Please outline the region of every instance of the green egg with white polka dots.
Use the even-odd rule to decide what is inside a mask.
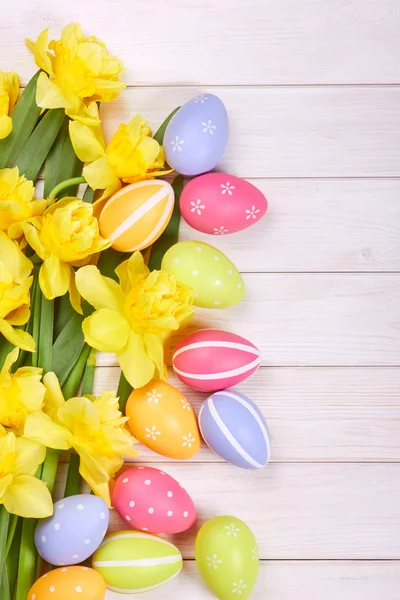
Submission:
[[[222,516],[212,518],[203,525],[197,535],[195,546],[195,556],[198,569],[204,581],[219,600],[245,600],[250,597],[257,580],[259,564],[258,549],[253,533],[243,521],[231,516]]]
[[[245,286],[242,278],[238,270],[228,257],[215,247],[200,241],[181,241],[171,247],[165,254],[162,261],[162,269],[168,272],[175,272],[178,281],[194,290],[194,304],[199,307],[212,308],[226,308],[238,304],[243,298],[245,294]]]

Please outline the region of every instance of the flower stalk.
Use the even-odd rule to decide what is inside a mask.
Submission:
[[[86,183],[85,177],[81,176],[77,177],[71,178],[61,182],[52,189],[48,197],[51,199],[56,199],[60,192],[61,192],[65,189],[69,188],[69,187],[78,185]]]

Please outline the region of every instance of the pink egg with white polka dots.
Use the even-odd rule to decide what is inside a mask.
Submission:
[[[127,470],[119,476],[115,484],[112,495],[112,501],[115,509],[128,525],[135,529],[156,534],[175,534],[185,531],[194,525],[196,518],[196,510],[192,499],[183,487],[173,478],[161,470],[150,467],[135,467]]]
[[[243,230],[258,222],[264,215],[268,207],[268,203],[263,193],[251,183],[243,179],[223,173],[207,173],[191,180],[185,187],[181,195],[180,202],[181,213],[186,222],[195,229],[204,233],[218,236],[225,235]]]

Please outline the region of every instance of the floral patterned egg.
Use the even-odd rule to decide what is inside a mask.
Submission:
[[[180,199],[180,207],[183,218],[193,228],[204,233],[215,235],[225,235],[243,230],[258,222],[265,213],[268,206],[267,200],[260,190],[246,180],[222,173],[209,173],[193,179],[185,186]]]
[[[181,174],[192,176],[212,170],[221,159],[227,145],[229,129],[227,112],[223,103],[217,96],[208,93],[199,95],[185,103],[174,115],[167,127],[164,138],[164,148],[168,164]]]
[[[87,559],[98,547],[106,534],[109,522],[109,511],[106,503],[102,498],[88,494],[79,494],[62,499],[54,504],[54,512],[51,517],[39,521],[35,533],[35,544],[40,555],[45,561],[57,566],[61,566],[77,564]]]
[[[96,571],[87,567],[77,566],[72,566],[55,569],[49,572],[36,581],[28,593],[27,600],[104,600],[106,591],[106,585],[102,576]]]
[[[215,596],[221,600],[236,600],[240,598],[244,600],[250,597],[256,582],[258,574],[259,562],[257,545],[253,534],[249,528],[243,521],[231,516],[220,516],[207,521],[201,528],[197,536],[195,546],[195,556],[198,569],[203,579]]]
[[[143,387],[133,390],[126,405],[126,414],[129,418],[128,424],[136,438],[154,451],[167,457],[180,460],[192,458],[198,451],[200,447],[200,435],[195,414],[190,404],[181,392],[166,382],[153,380]]]
[[[171,247],[165,254],[162,261],[162,269],[176,274],[177,280],[194,290],[194,305],[209,308],[224,308],[238,304],[243,298],[245,294],[245,284],[239,272],[226,255],[216,248],[203,242],[195,241],[181,241]]]
[[[160,180],[146,180],[126,186],[111,197],[104,206],[99,219],[99,225],[102,236],[111,240],[113,249],[124,252],[132,252],[143,249],[149,246],[160,237],[169,222],[174,206],[174,192],[172,187],[168,182]]]
[[[193,526],[196,519],[196,510],[193,502],[186,490],[173,478],[163,471],[150,467],[135,467],[127,470],[118,477],[113,490],[112,499],[113,505],[122,518],[133,528],[152,533],[176,534],[185,531]]]

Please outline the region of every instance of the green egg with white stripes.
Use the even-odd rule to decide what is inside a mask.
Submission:
[[[169,248],[162,260],[162,270],[175,273],[178,282],[186,285],[194,290],[194,305],[206,308],[226,308],[237,304],[245,297],[245,284],[238,270],[226,255],[213,246],[199,241],[181,241]]]
[[[103,577],[109,590],[122,594],[137,594],[153,590],[174,579],[182,569],[182,556],[180,552],[174,545],[160,537],[141,531],[128,530],[130,531],[121,531],[107,536],[94,555],[92,565]]]

